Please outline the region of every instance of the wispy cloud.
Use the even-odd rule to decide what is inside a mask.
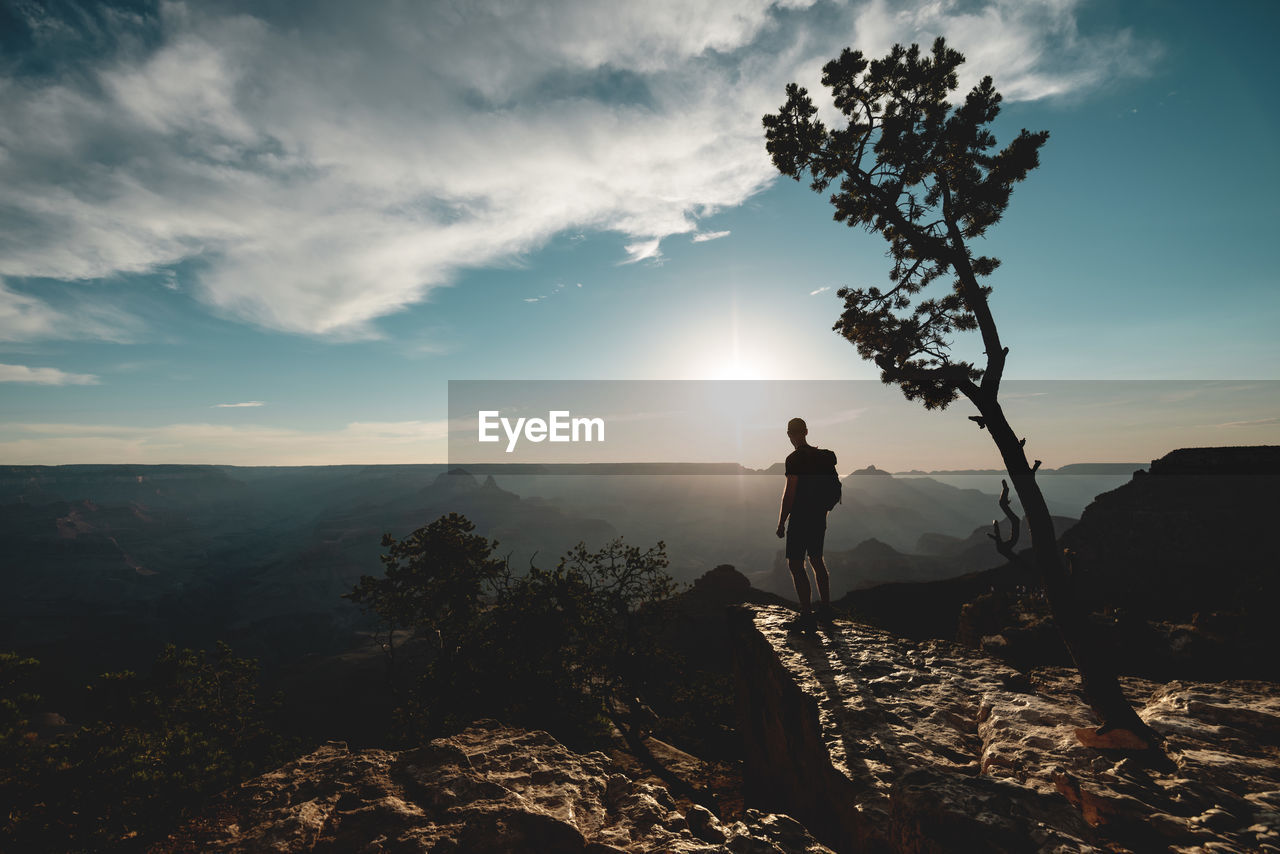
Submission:
[[[46,300],[12,289],[0,278],[0,342],[22,342],[40,340],[89,339],[123,342],[134,340],[141,328],[140,322],[115,306],[109,304],[99,297],[67,299],[64,307],[56,307]],[[4,157],[0,153],[0,175],[4,170]],[[0,128],[0,146],[3,146],[3,130]],[[4,239],[0,238],[0,248]]]
[[[97,53],[52,76],[0,75],[0,185],[5,188],[6,227],[0,234],[0,275],[82,281],[160,269],[197,257],[201,264],[180,287],[219,312],[273,329],[350,338],[378,334],[373,321],[421,300],[465,269],[495,264],[539,248],[558,233],[607,230],[625,236],[625,262],[661,261],[661,240],[680,233],[711,240],[722,232],[697,233],[699,219],[743,203],[776,177],[761,143],[758,117],[781,102],[783,85],[794,78],[813,87],[821,64],[851,41],[874,55],[896,40],[927,40],[941,31],[969,56],[970,76],[991,73],[1008,100],[1071,94],[1139,67],[1151,52],[1126,33],[1086,36],[1076,28],[1077,0],[917,4],[891,8],[881,0],[810,10],[808,0],[707,0],[692,7],[682,0],[460,4],[447,15],[435,4],[316,2],[292,17],[287,4],[264,7],[259,16],[205,4],[165,2],[154,16],[111,16]],[[119,336],[109,314],[70,311],[0,293],[0,338]],[[35,49],[53,54],[84,41],[73,22],[35,28]]]
[[[918,2],[902,7],[877,0],[861,4],[854,21],[858,47],[873,56],[886,52],[894,42],[914,41],[926,45],[940,33],[967,58],[960,74],[960,94],[965,92],[989,73],[1006,100],[1019,101],[1080,94],[1114,77],[1145,74],[1160,54],[1159,45],[1138,39],[1128,30],[1088,35],[1081,34],[1076,10],[1083,4],[1077,0],[1034,2],[1010,2],[999,0],[970,4],[951,2]]]
[[[729,236],[732,233],[728,230],[721,230],[723,231],[703,232],[696,233],[692,238],[692,242],[697,243],[710,241]]]
[[[1265,418],[1249,420],[1232,421],[1218,424],[1214,426],[1226,428],[1262,426],[1280,424],[1280,417]]]
[[[548,293],[539,295],[535,297],[525,298],[522,300],[527,303],[535,303],[549,299],[561,293],[566,287],[565,283],[561,282],[556,284]],[[582,287],[581,283],[576,283],[577,289]]]
[[[815,296],[820,294],[831,290],[831,286],[823,286],[809,292],[809,296]]]
[[[22,365],[0,364],[0,382],[22,383],[59,386],[66,385],[98,385],[99,379],[96,375],[65,372],[59,369],[50,367],[38,367],[34,368]]]
[[[263,401],[246,401],[245,402],[231,403],[222,403],[213,405],[211,408],[251,408],[262,407],[266,405]]]
[[[660,245],[661,237],[657,237],[634,242],[628,244],[624,247],[627,257],[622,263],[634,263],[645,260],[659,260],[662,256]]]

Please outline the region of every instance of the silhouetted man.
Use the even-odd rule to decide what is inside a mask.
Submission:
[[[833,451],[813,447],[807,443],[807,425],[802,418],[793,418],[787,424],[787,435],[795,449],[785,460],[786,485],[782,499],[777,534],[778,538],[786,538],[786,556],[801,608],[801,614],[789,624],[789,628],[804,631],[816,629],[816,618],[811,606],[811,588],[805,566],[806,554],[812,567],[820,598],[818,616],[828,620],[831,614],[830,603],[829,577],[823,558],[827,508],[819,489],[819,476],[828,474],[837,462]]]

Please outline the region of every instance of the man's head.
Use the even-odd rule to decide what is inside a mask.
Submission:
[[[797,417],[791,419],[787,425],[787,434],[794,447],[799,448],[807,444],[806,440],[807,432],[807,425],[803,419]]]

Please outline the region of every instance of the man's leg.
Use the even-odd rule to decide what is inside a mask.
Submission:
[[[829,575],[823,557],[826,523],[825,515],[818,520],[809,548],[809,558],[810,564],[813,568],[815,580],[817,584],[820,600],[818,611],[819,618],[825,621],[833,618],[830,603]]]
[[[810,632],[816,629],[816,623],[811,601],[812,593],[807,570],[804,562],[806,552],[811,551],[814,532],[810,519],[798,519],[793,515],[788,526],[786,556],[801,607],[800,615],[788,625],[791,631]]]
[[[801,607],[801,614],[809,612],[811,608],[811,589],[803,557],[795,558],[788,558],[788,563]]]
[[[814,574],[818,589],[821,604],[825,606],[830,606],[829,574],[822,556],[813,556],[811,555],[809,559],[814,571]],[[793,575],[795,571],[793,568]]]

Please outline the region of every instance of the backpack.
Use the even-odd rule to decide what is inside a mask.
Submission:
[[[824,455],[824,459],[829,459],[829,471],[825,471],[816,478],[816,501],[825,511],[829,511],[842,501],[842,485],[836,470],[836,455],[829,450],[821,449],[820,453]]]

